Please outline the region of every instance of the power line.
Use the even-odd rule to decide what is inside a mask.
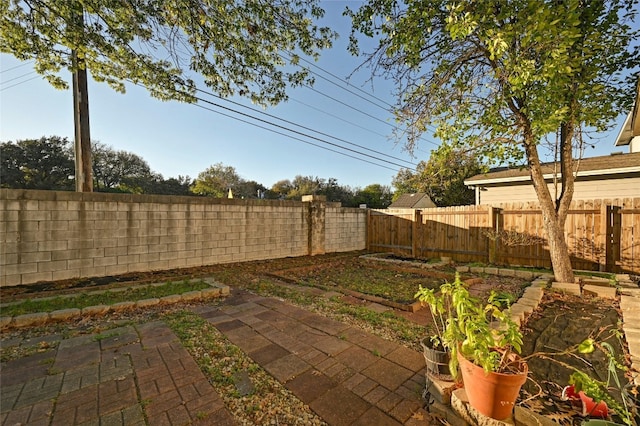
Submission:
[[[196,96],[195,98],[200,101],[204,102],[223,109],[252,119],[299,135],[316,140],[325,144],[331,145],[347,151],[353,152],[359,155],[365,156],[388,164],[403,168],[409,168],[403,165],[398,164],[382,158],[377,157],[349,148],[325,140],[281,125],[256,117],[250,115],[239,111]],[[416,169],[410,168],[414,170]]]
[[[354,88],[360,92],[386,105],[386,107],[381,106],[370,100],[364,99],[361,95],[355,95],[378,107],[388,112],[387,108],[394,108],[394,106],[385,100],[349,83],[348,81],[302,57],[298,57],[300,61],[307,63],[312,67],[316,68],[346,85]],[[333,82],[310,69],[311,68],[307,68],[308,71],[313,74],[348,92],[353,94],[353,92],[338,84]],[[439,144],[421,136],[419,139],[425,142],[438,146]],[[429,124],[425,127],[436,130],[434,126]],[[394,130],[398,127],[385,122],[385,124],[392,126]],[[289,52],[286,52],[290,55],[293,55]],[[363,112],[353,108],[359,112]]]
[[[414,167],[409,167],[380,158],[349,148],[322,139],[269,121],[239,111],[232,108],[221,105],[209,100],[196,96],[193,97],[197,100],[251,119],[260,122],[312,139],[316,140],[323,143],[370,158],[405,169],[416,171]],[[279,132],[255,123],[208,108],[195,104],[197,106],[236,120],[300,141],[327,150],[355,159],[392,170],[397,172],[398,170],[338,151],[333,150],[290,135],[285,133]],[[243,105],[226,99],[201,89],[195,89],[198,91],[230,102],[248,108]],[[144,85],[130,81],[134,85],[148,89]],[[386,154],[381,154],[393,158],[395,158]],[[257,111],[249,107],[253,112]],[[400,161],[408,162],[405,159]],[[276,118],[285,121],[287,120]],[[293,124],[302,127],[294,123]]]
[[[0,73],[8,72],[9,71],[29,65],[33,63],[33,61],[28,61],[21,64],[14,66],[10,68],[0,70]]]
[[[11,88],[25,83],[36,79],[41,77],[38,75],[36,76],[31,78],[14,84],[9,86],[0,88],[0,91],[3,91]]]
[[[354,85],[351,85],[348,81],[337,75],[302,57],[299,57],[300,60],[310,65],[310,66],[318,69],[337,80],[341,82],[378,101],[387,106],[385,107],[380,106],[373,102],[369,100],[367,101],[370,103],[386,110],[386,107],[393,108],[393,105],[385,100],[374,95]],[[324,79],[325,80],[329,81],[329,80],[321,76],[310,69],[308,69],[311,73]],[[332,82],[330,82],[340,88],[344,89],[344,87]],[[290,55],[292,53],[286,52]]]
[[[276,119],[288,124],[296,126],[305,130],[313,132],[321,135],[368,151],[415,166],[415,164],[409,161],[375,150],[366,147],[346,140],[299,124],[256,109],[247,106],[240,103],[222,97],[213,93],[200,89],[196,89],[197,91],[233,104],[250,110],[250,111],[264,115],[273,119]]]
[[[399,170],[386,166],[339,151],[311,142],[305,140],[264,126],[219,111],[197,104],[191,104],[203,109],[241,122],[247,124],[290,138],[304,143],[310,145],[351,158],[396,172]],[[209,102],[205,100],[201,100],[204,102]]]
[[[309,108],[322,113],[356,127],[369,132],[378,136],[385,137],[386,139],[387,135],[371,130],[371,129],[352,122],[334,114],[332,114],[321,109],[313,106],[294,98],[290,97],[289,100],[299,103]]]
[[[386,107],[380,105],[374,102],[370,99],[365,98],[364,96],[360,95],[337,83],[319,74],[312,71],[311,69],[307,68],[308,71],[327,82],[375,106],[382,109],[386,110]],[[346,82],[339,77],[313,64],[309,61],[303,58],[299,58],[303,61],[313,66],[318,68],[329,75],[338,80],[347,84],[347,86],[352,86],[347,82]],[[378,99],[378,100],[383,103],[390,107],[392,106],[384,100]],[[374,96],[372,96],[365,91],[360,89],[361,92],[367,95],[376,99]],[[291,53],[287,52],[290,56],[291,56]]]
[[[5,80],[0,81],[0,84],[5,84],[22,78],[36,73],[36,71],[31,71],[20,76]]]

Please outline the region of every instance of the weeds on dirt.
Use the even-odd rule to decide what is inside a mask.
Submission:
[[[12,316],[40,312],[52,312],[56,310],[75,308],[81,309],[89,306],[108,305],[126,301],[156,298],[209,288],[210,285],[200,280],[186,280],[177,282],[169,282],[158,285],[149,285],[117,290],[108,290],[103,292],[77,293],[71,296],[58,296],[53,298],[27,299],[13,304],[0,307],[0,316]]]
[[[424,334],[424,327],[413,323],[391,311],[381,313],[375,312],[363,306],[358,306],[343,302],[336,298],[328,298],[320,296],[314,296],[305,292],[304,287],[284,286],[280,283],[263,279],[249,283],[245,288],[261,296],[281,298],[289,302],[332,318],[352,323],[357,323],[360,327],[386,338],[398,340],[408,346],[418,349],[419,337]]]
[[[277,272],[277,275],[288,281],[301,285],[329,290],[334,289],[345,289],[383,298],[392,301],[400,303],[413,303],[415,292],[419,285],[436,288],[440,286],[446,278],[454,277],[452,273],[432,270],[422,270],[414,268],[400,267],[395,268],[373,266],[369,262],[365,264],[357,260],[349,262],[342,262],[338,265],[332,264],[310,268],[304,268],[290,269]]]

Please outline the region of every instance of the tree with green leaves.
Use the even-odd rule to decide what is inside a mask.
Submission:
[[[233,193],[234,197],[245,199],[265,198],[265,195],[267,188],[263,185],[255,181],[251,181],[241,180],[235,187]]]
[[[236,171],[234,167],[230,166],[226,166],[222,163],[216,163],[199,174],[191,188],[192,192],[197,195],[209,196],[219,198],[227,198],[230,189],[234,192],[243,181]]]
[[[179,175],[177,178],[172,178],[164,179],[161,174],[151,183],[151,189],[150,193],[156,194],[188,196],[193,195],[190,188],[193,183],[191,177]]]
[[[54,136],[35,139],[19,140],[15,142],[8,141],[0,144],[0,187],[6,188],[25,189],[72,190],[74,185],[74,165],[72,157],[71,144],[66,138]]]
[[[285,179],[276,182],[271,187],[269,192],[277,199],[287,199],[288,195],[294,188],[293,183],[289,179]]]
[[[109,146],[98,142],[93,142],[93,167],[94,187],[99,191],[110,191],[116,189],[124,190],[127,187],[141,187],[140,183],[153,180],[151,169],[146,161],[141,157],[136,154],[122,150],[116,150]],[[129,191],[138,193],[143,191],[139,190]]]
[[[353,21],[350,50],[358,54],[358,33],[379,39],[378,46],[366,56],[373,73],[389,76],[395,80],[398,98],[395,110],[396,119],[407,127],[407,149],[414,149],[420,135],[434,127],[434,135],[443,141],[443,149],[461,149],[475,152],[495,163],[518,162],[527,166],[541,206],[549,251],[556,281],[575,282],[564,232],[566,218],[573,195],[575,174],[580,164],[573,152],[582,148],[584,134],[588,129],[603,130],[609,128],[617,117],[631,108],[640,59],[638,46],[639,30],[631,24],[638,19],[638,0],[604,0],[600,1],[568,0],[513,0],[369,0],[357,10],[347,10]],[[557,197],[549,191],[541,169],[540,144],[547,136],[558,133],[557,154],[559,162]]]
[[[372,184],[360,189],[356,189],[354,197],[354,208],[362,204],[366,204],[368,208],[379,209],[387,208],[392,202],[393,193],[389,186],[378,184]]]
[[[427,194],[438,207],[469,205],[475,204],[475,191],[464,184],[464,180],[485,171],[478,158],[471,153],[449,150],[433,150],[428,161],[420,161],[416,167],[415,173],[407,169],[400,170],[391,183],[397,188],[394,196],[406,193],[422,192]]]
[[[325,179],[315,176],[308,176],[296,175],[292,182],[292,187],[286,197],[289,199],[301,200],[302,196],[307,195],[321,195],[321,192],[325,186]]]
[[[106,83],[117,91],[124,92],[126,82],[144,86],[152,96],[164,100],[196,101],[197,88],[193,78],[199,74],[208,88],[222,96],[244,95],[260,105],[276,104],[286,98],[286,86],[313,83],[306,68],[298,66],[300,55],[317,57],[321,49],[330,47],[336,34],[327,27],[319,27],[313,22],[324,15],[318,0],[278,0],[274,1],[250,0],[164,0],[158,1],[140,0],[118,1],[88,0],[0,0],[0,52],[9,53],[21,60],[35,60],[35,71],[42,75],[56,88],[66,89],[69,85],[59,71],[89,71],[94,80]]]

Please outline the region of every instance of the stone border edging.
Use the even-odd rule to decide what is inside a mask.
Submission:
[[[368,260],[372,260],[382,262],[397,264],[404,264],[423,269],[430,269],[441,266],[445,266],[451,264],[451,258],[445,257],[441,257],[441,261],[432,263],[416,262],[408,260],[394,259],[388,259],[383,256],[395,255],[392,253],[372,253],[359,256],[361,259]]]
[[[183,302],[203,300],[230,295],[230,287],[219,283],[212,278],[203,278],[190,281],[203,281],[212,287],[201,290],[197,290],[155,298],[144,299],[136,301],[128,301],[115,303],[111,305],[96,305],[83,308],[70,308],[47,312],[32,313],[13,316],[0,317],[0,331],[11,327],[16,328],[41,325],[51,322],[63,321],[82,316],[102,315],[108,312],[121,312],[136,308],[142,308],[160,305],[168,305]],[[144,285],[92,291],[86,294],[102,294],[110,291],[115,292],[120,292],[135,288],[150,285]],[[47,300],[55,297],[72,298],[78,295],[62,295],[43,298],[35,300]],[[150,286],[159,286],[167,283],[155,283]],[[22,302],[16,302],[1,305],[8,306]]]

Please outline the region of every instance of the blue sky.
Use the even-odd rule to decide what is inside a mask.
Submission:
[[[391,137],[393,118],[388,109],[395,101],[390,83],[379,79],[370,83],[368,69],[359,71],[350,77],[348,86],[344,81],[360,63],[362,59],[352,57],[346,50],[350,25],[349,19],[341,15],[348,1],[322,1],[326,14],[324,24],[331,26],[341,34],[331,50],[322,52],[321,57],[312,70],[318,74],[314,88],[297,88],[289,91],[290,101],[263,111],[327,135],[315,134],[307,129],[297,129],[329,142],[385,159],[381,161],[295,134],[310,143],[366,160],[362,161],[247,124],[197,106],[176,102],[163,102],[151,97],[145,89],[129,85],[126,95],[118,94],[104,84],[89,82],[90,123],[92,139],[111,146],[115,149],[133,152],[146,160],[152,169],[167,178],[186,174],[193,178],[208,167],[216,163],[232,166],[243,179],[256,181],[268,187],[280,180],[293,178],[297,175],[336,178],[339,184],[360,188],[374,183],[389,185],[401,166],[412,167],[407,161],[415,163],[428,158],[437,141],[427,135],[412,159]],[[19,62],[11,56],[2,54],[0,58],[0,142],[54,135],[73,139],[73,108],[71,92],[56,90],[34,72],[32,64]],[[621,149],[612,145],[624,119],[625,112],[609,133],[603,135],[596,149],[589,149],[587,156],[604,155]],[[234,98],[234,101],[253,107],[249,101]],[[356,144],[378,152],[371,152],[345,142]],[[250,112],[236,105],[228,104],[233,109]],[[259,113],[251,114],[272,121],[276,121]],[[327,71],[343,79],[338,80],[323,72]],[[293,129],[291,124],[280,123]]]

